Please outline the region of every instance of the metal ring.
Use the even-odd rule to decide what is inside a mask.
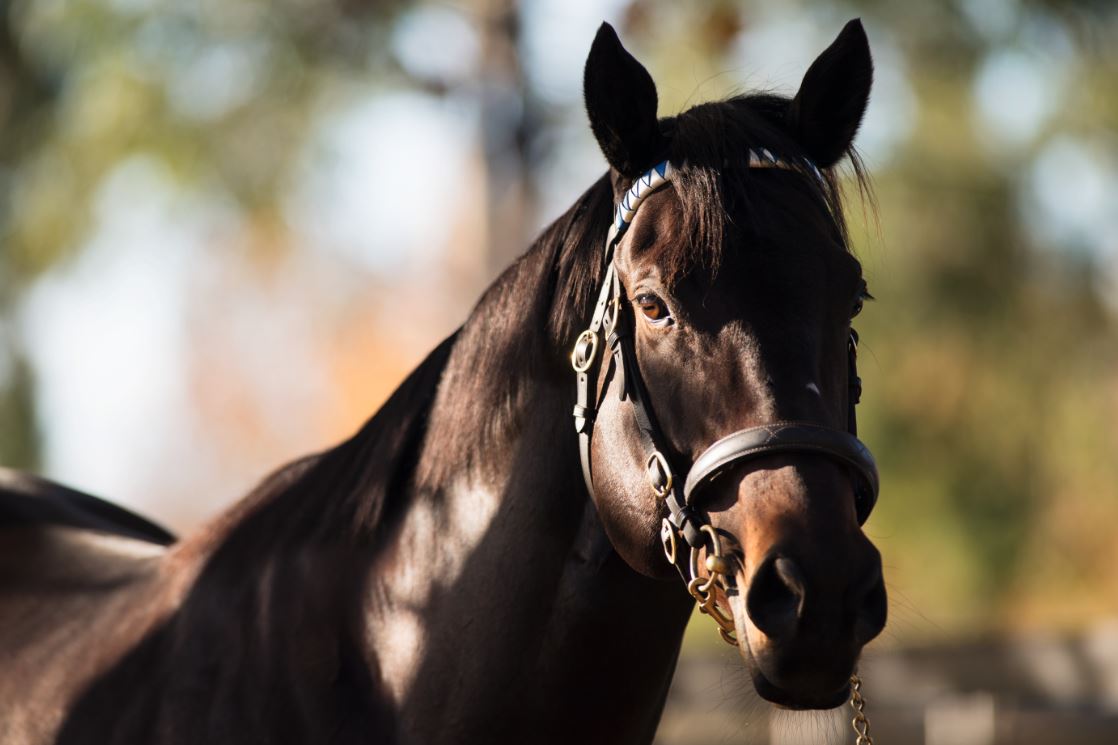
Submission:
[[[704,584],[699,574],[698,559],[701,548],[693,546],[690,551],[689,562],[689,569],[691,580],[689,586],[697,581],[696,589],[705,594],[709,594],[711,586],[725,573],[721,571],[715,571],[711,566],[710,557],[721,561],[723,557],[720,538],[715,528],[709,524],[700,525],[700,531],[708,535],[710,540],[711,553],[706,564],[711,571]]]
[[[664,455],[657,450],[652,452],[646,463],[646,470],[650,477],[650,483],[654,492],[658,498],[664,499],[671,490],[673,486],[674,481],[672,472]],[[662,488],[658,488],[656,483],[651,481],[651,471],[654,463],[659,465],[662,473],[666,476],[666,482]]]
[[[677,549],[677,542],[676,531],[667,518],[664,518],[662,522],[661,537],[664,552],[668,562],[674,566],[676,563],[678,554]]]
[[[725,578],[729,576],[729,566],[722,551],[721,539],[717,531],[712,525],[707,524],[700,527],[700,530],[710,536],[712,552],[707,557],[705,564],[712,577],[721,583],[724,587],[728,586]]]
[[[593,364],[598,348],[598,334],[590,329],[586,329],[579,335],[570,357],[574,370],[579,373],[586,372]],[[589,352],[584,348],[589,346]]]
[[[701,602],[704,600],[695,594],[695,590],[705,595],[709,595],[710,590],[716,579],[717,575],[710,575],[709,577],[703,578],[698,572],[698,556],[701,549],[694,547],[690,548],[689,567],[689,571],[691,579],[688,585],[688,591]]]
[[[720,558],[723,556],[721,548],[720,538],[715,528],[709,524],[705,524],[700,527],[700,531],[706,533],[710,536],[713,551],[713,555]]]
[[[693,576],[691,580],[687,583],[687,591],[698,603],[702,612],[706,613],[705,607],[710,598],[710,591],[713,581],[708,579],[704,585],[704,578],[697,576]],[[695,549],[692,549],[692,556],[694,556]]]

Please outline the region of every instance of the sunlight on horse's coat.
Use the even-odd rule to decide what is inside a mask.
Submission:
[[[416,674],[425,634],[418,613],[398,607],[370,620],[369,635],[372,646],[376,648],[382,674],[388,691],[395,703],[399,705],[403,702]]]
[[[497,492],[464,479],[445,491],[441,500],[433,496],[418,501],[406,517],[396,540],[397,551],[390,553],[391,568],[375,584],[375,590],[385,601],[374,608],[367,627],[367,640],[379,661],[382,673],[392,699],[399,704],[405,699],[422,662],[427,631],[418,613],[411,609],[427,607],[433,591],[450,586],[459,578],[465,564],[490,526],[501,500]]]

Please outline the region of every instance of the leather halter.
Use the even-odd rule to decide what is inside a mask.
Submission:
[[[712,533],[705,513],[694,506],[697,495],[735,464],[777,453],[817,454],[847,466],[855,480],[855,505],[859,524],[865,523],[876,501],[879,488],[877,468],[868,448],[856,437],[855,406],[860,398],[861,382],[856,370],[857,334],[852,329],[848,345],[848,432],[809,422],[778,422],[739,430],[711,444],[687,469],[683,483],[673,465],[636,360],[633,332],[623,310],[624,295],[614,260],[615,250],[641,203],[651,192],[670,182],[676,169],[665,160],[638,179],[619,203],[604,249],[605,274],[589,327],[579,335],[570,359],[576,373],[577,402],[572,413],[579,438],[581,464],[587,487],[593,493],[590,447],[594,419],[600,404],[597,383],[601,365],[607,360],[602,337],[609,354],[608,363],[617,380],[621,400],[629,400],[647,457],[645,467],[653,493],[668,509],[664,530],[670,532],[672,550],[666,553],[688,581],[687,573],[674,549],[676,536],[680,535],[693,552],[706,546]],[[763,149],[748,151],[748,168],[783,168],[822,180],[819,170],[809,162],[793,164]]]

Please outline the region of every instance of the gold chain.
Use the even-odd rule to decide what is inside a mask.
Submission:
[[[873,740],[869,733],[870,723],[864,712],[865,706],[865,701],[861,694],[862,682],[856,673],[851,676],[851,694],[850,705],[854,712],[854,716],[852,720],[852,726],[856,734],[856,745],[873,745]]]

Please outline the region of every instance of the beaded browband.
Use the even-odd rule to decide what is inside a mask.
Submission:
[[[626,230],[634,218],[638,207],[646,196],[671,180],[677,170],[670,161],[665,160],[654,167],[638,178],[622,198],[616,208],[614,220],[614,226],[620,234]],[[766,148],[748,149],[746,161],[748,168],[778,168],[793,171],[811,173],[821,184],[825,181],[822,173],[810,160],[801,159],[802,167],[798,167],[791,161],[777,157]]]

